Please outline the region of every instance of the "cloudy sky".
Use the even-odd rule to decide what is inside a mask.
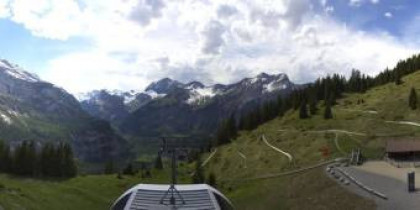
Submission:
[[[261,72],[274,73],[285,72],[295,82],[307,82],[325,74],[338,72],[347,75],[353,67],[373,75],[388,67],[393,67],[397,61],[420,51],[420,1],[416,0],[96,0],[0,0],[0,56],[38,75],[44,80],[52,82],[74,93],[104,88],[111,89],[142,89],[154,80],[167,77],[184,81],[200,80],[206,84],[235,82],[244,77],[251,77]]]

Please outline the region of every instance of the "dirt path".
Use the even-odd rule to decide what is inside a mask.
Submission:
[[[246,155],[239,151],[238,150],[238,155],[243,159],[244,167],[245,168],[247,168],[247,159]]]
[[[280,173],[263,175],[257,177],[241,179],[240,180],[236,179],[227,179],[222,181],[232,181],[236,182],[241,181],[247,181],[254,180],[267,179],[279,177],[284,176],[291,175],[304,172],[310,170],[317,168],[322,167],[329,164],[336,162],[340,162],[346,159],[344,158],[336,158],[336,159],[323,162],[309,166],[299,169],[288,171]]]
[[[265,137],[265,135],[262,135],[261,137],[264,143],[269,147],[278,152],[283,154],[284,155],[289,159],[289,162],[292,162],[293,160],[293,159],[292,155],[274,146],[269,143]]]
[[[328,129],[330,130],[326,130],[312,131],[306,131],[304,132],[315,133],[323,133],[327,132],[336,133],[342,133],[350,135],[363,136],[368,136],[364,133],[356,132],[344,130],[332,129]]]
[[[404,125],[408,125],[420,127],[420,123],[408,121],[385,121],[386,123],[390,123]]]
[[[213,158],[217,151],[217,149],[215,149],[209,156],[201,165],[201,167],[203,167]]]
[[[378,112],[373,110],[364,110],[350,109],[341,109],[341,110],[353,112],[360,112],[370,114],[378,114]]]
[[[337,149],[341,154],[346,155],[346,152],[343,151],[338,142],[338,133],[335,133],[335,140],[334,138],[335,145]]]

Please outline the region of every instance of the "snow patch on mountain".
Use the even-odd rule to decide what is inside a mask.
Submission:
[[[13,124],[12,123],[12,119],[8,116],[3,113],[0,112],[0,117],[2,120],[4,122],[9,125]]]
[[[24,80],[25,81],[34,83],[35,82],[39,82],[41,81],[37,75],[27,72],[19,67],[19,66],[12,64],[6,60],[2,59],[0,59],[0,71],[2,71],[8,75],[20,80]]]
[[[263,93],[269,93],[274,91],[286,89],[289,86],[286,84],[279,84],[275,82],[271,82],[271,83],[263,85]]]
[[[152,99],[161,98],[167,95],[168,94],[162,93],[158,93],[152,90],[147,90],[149,91],[143,92],[146,94],[150,96],[151,96]]]
[[[213,97],[219,93],[211,86],[208,87],[198,88],[189,89],[189,97],[186,102],[189,104],[196,104],[197,102],[201,102],[205,100]]]

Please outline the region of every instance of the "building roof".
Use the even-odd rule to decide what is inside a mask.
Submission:
[[[386,148],[386,152],[420,152],[420,140],[388,140],[387,143]]]
[[[138,184],[124,193],[113,205],[111,209],[138,210],[143,209],[166,210],[172,209],[183,210],[223,210],[223,204],[220,204],[221,200],[225,204],[231,205],[230,201],[221,193],[207,184],[200,184],[178,185],[175,186],[180,195],[175,194],[176,202],[176,207],[169,204],[170,195],[166,195],[170,185],[144,184]],[[163,204],[161,204],[162,198],[163,200]]]

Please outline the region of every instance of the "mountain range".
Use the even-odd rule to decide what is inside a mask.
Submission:
[[[165,135],[193,135],[208,136],[212,134],[221,120],[233,114],[237,117],[248,110],[267,100],[274,99],[280,95],[284,95],[301,86],[292,83],[285,74],[268,75],[264,72],[252,78],[246,78],[236,83],[227,85],[219,84],[207,86],[198,81],[184,83],[167,78],[149,84],[144,91],[133,90],[126,92],[120,91],[98,90],[78,95],[82,108],[93,116],[108,121],[124,135],[147,137]]]
[[[150,84],[143,90],[122,91],[118,90],[96,90],[74,96],[58,86],[42,80],[37,76],[24,70],[18,66],[5,60],[0,60],[0,139],[4,140],[13,146],[25,140],[34,140],[40,145],[46,141],[70,141],[80,161],[95,162],[126,157],[131,153],[128,145],[137,139],[167,135],[211,137],[221,120],[233,115],[238,117],[245,112],[263,102],[289,93],[300,86],[291,82],[285,74],[279,74],[271,75],[262,73],[252,78],[246,78],[235,83],[226,85],[218,84],[207,86],[198,81],[183,83],[169,78],[165,78]]]

